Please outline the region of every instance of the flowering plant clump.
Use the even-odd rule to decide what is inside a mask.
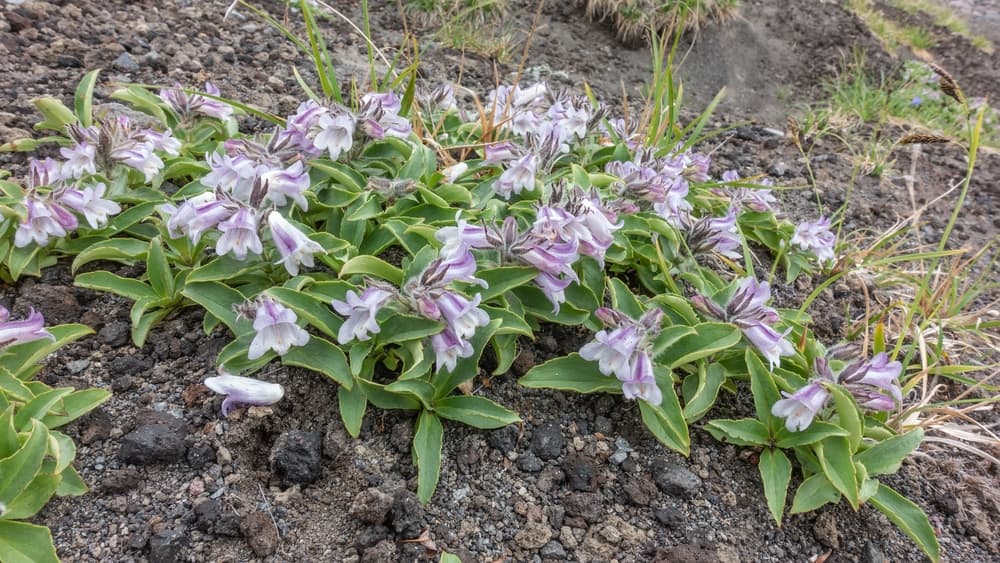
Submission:
[[[86,493],[87,487],[72,465],[76,450],[73,439],[57,429],[82,416],[108,399],[111,395],[103,389],[75,390],[71,388],[53,388],[32,378],[40,369],[39,360],[61,347],[91,332],[86,326],[66,325],[46,328],[41,314],[32,310],[26,319],[12,320],[7,309],[0,305],[0,561],[24,560],[23,554],[30,553],[33,561],[58,561],[49,529],[25,522],[41,510],[53,496],[76,496]]]
[[[841,365],[808,330],[808,316],[771,307],[770,284],[754,273],[755,253],[769,251],[790,276],[823,271],[836,251],[828,220],[797,226],[779,217],[768,179],[713,169],[711,157],[696,148],[707,114],[684,128],[665,109],[651,122],[615,120],[600,103],[539,84],[501,85],[475,107],[460,108],[450,87],[396,93],[386,87],[345,101],[324,75],[326,99],[313,95],[286,118],[252,110],[273,127],[260,134],[238,132],[236,103],[222,104],[214,86],[199,94],[176,87],[153,95],[135,85],[113,94],[159,121],[157,128],[143,128],[116,116],[90,116],[93,73],[85,79],[77,114],[48,99],[45,125],[65,134],[65,162],[35,162],[23,183],[1,181],[6,274],[37,274],[52,256],[72,256],[74,269],[99,259],[147,265],[139,280],[100,270],[78,275],[75,283],[132,299],[133,340],[140,346],[151,328],[177,307],[201,306],[205,331],[228,330],[234,338],[217,356],[221,374],[205,384],[224,396],[223,414],[243,405],[273,404],[283,398],[282,388],[248,377],[273,360],[321,373],[338,385],[338,408],[347,431],[357,437],[369,407],[417,411],[413,445],[419,499],[429,501],[438,483],[445,419],[489,430],[519,421],[518,414],[475,391],[475,379],[508,373],[523,343],[551,324],[583,326],[595,336],[578,351],[533,367],[518,382],[525,387],[620,394],[637,404],[644,425],[661,443],[685,455],[690,449],[689,425],[707,416],[720,391],[750,382],[757,418],[709,421],[704,426],[719,439],[762,450],[760,467],[769,508],[780,523],[792,469],[786,450],[792,450],[806,479],[795,494],[792,513],[845,499],[855,508],[868,500],[894,518],[930,553],[937,549],[920,510],[875,478],[894,469],[920,441],[919,431],[903,433],[887,425],[884,413],[900,406],[902,366],[883,353]],[[479,362],[485,352],[492,356],[493,373],[484,373]],[[168,179],[179,189],[169,194],[160,189]]]

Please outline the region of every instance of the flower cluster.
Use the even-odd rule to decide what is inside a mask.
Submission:
[[[785,338],[788,332],[780,333],[771,326],[779,320],[778,312],[766,304],[771,296],[769,284],[765,282],[759,283],[752,276],[741,280],[736,290],[725,306],[721,307],[713,301],[701,295],[696,295],[690,299],[694,306],[710,317],[734,324],[740,328],[745,338],[752,343],[769,362],[771,369],[780,364],[780,357],[795,354],[794,347]]]
[[[772,407],[772,414],[786,419],[786,426],[789,431],[801,431],[808,427],[816,416],[823,410],[831,394],[824,386],[828,384],[840,384],[849,391],[863,408],[881,411],[890,411],[903,399],[898,379],[902,372],[902,364],[897,361],[890,361],[886,353],[882,352],[869,359],[858,359],[850,363],[838,372],[834,373],[827,358],[819,357],[814,360],[814,377],[804,386],[791,394],[783,392],[784,399],[777,401]]]
[[[178,156],[182,143],[173,137],[170,129],[163,133],[150,129],[138,128],[126,115],[104,118],[95,125],[86,127],[73,124],[67,126],[67,132],[74,145],[60,149],[60,153],[66,160],[62,166],[62,175],[67,178],[79,178],[87,174],[95,174],[100,171],[108,176],[119,165],[139,171],[144,175],[146,182],[151,182],[165,165],[156,150],[171,156]]]
[[[594,107],[587,98],[564,93],[552,94],[543,82],[529,87],[513,86],[501,86],[491,93],[487,114],[492,117],[494,125],[522,138],[520,142],[509,140],[487,145],[484,150],[484,165],[502,165],[503,172],[495,182],[494,189],[499,196],[506,199],[523,191],[535,191],[536,177],[540,171],[549,171],[558,157],[569,152],[570,144],[586,137],[605,114],[603,107]]]
[[[23,202],[26,211],[24,219],[19,225],[15,233],[14,245],[19,248],[24,247],[33,242],[39,246],[47,245],[51,237],[62,238],[79,227],[79,221],[72,211],[81,215],[92,228],[99,228],[106,224],[109,216],[119,213],[121,209],[117,203],[104,198],[106,187],[104,183],[98,182],[86,185],[63,176],[63,167],[55,160],[48,158],[44,160],[32,159],[29,164],[29,173],[26,183],[27,188]]]
[[[728,195],[734,205],[747,208],[755,212],[763,212],[774,211],[776,200],[770,188],[760,188],[752,189],[744,187],[739,187],[726,190],[719,190],[715,193]],[[731,183],[742,181],[735,169],[723,172],[721,178],[723,182]],[[764,178],[759,181],[760,186],[773,186],[773,181],[769,178]]]
[[[479,226],[471,225],[457,216],[456,226],[440,228],[435,237],[443,243],[442,256],[456,256],[474,249],[491,249],[497,251],[501,264],[521,264],[536,268],[539,272],[534,281],[552,303],[556,313],[565,299],[565,288],[579,279],[572,266],[583,255],[590,256],[603,265],[605,253],[613,242],[614,232],[622,226],[615,223],[617,215],[605,207],[596,191],[585,192],[578,187],[568,190],[561,186],[554,186],[547,203],[537,207],[535,220],[529,230],[521,230],[515,217],[509,215],[499,227],[495,225]]]
[[[489,323],[488,314],[479,308],[482,295],[476,294],[472,300],[451,288],[451,282],[471,283],[486,287],[486,282],[475,277],[477,266],[474,258],[466,247],[462,251],[449,256],[441,255],[430,263],[421,274],[412,278],[400,289],[386,282],[369,279],[360,294],[354,291],[348,291],[344,300],[332,300],[332,306],[345,320],[338,333],[338,340],[342,345],[354,340],[365,341],[381,331],[376,318],[381,309],[394,302],[405,312],[416,314],[428,319],[444,323],[444,329],[430,338],[435,355],[436,370],[454,371],[459,359],[470,357],[474,352],[470,339],[474,336],[477,328]]]
[[[664,315],[663,311],[655,307],[649,310],[638,320],[633,319],[623,313],[602,306],[595,313],[610,330],[602,330],[595,334],[595,339],[580,349],[580,356],[589,361],[598,361],[600,372],[609,376],[613,374],[622,382],[622,389],[625,397],[632,400],[640,398],[657,407],[662,401],[662,395],[654,375],[650,349],[653,341],[659,333]]]

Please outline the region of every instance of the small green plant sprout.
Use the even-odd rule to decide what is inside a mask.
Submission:
[[[87,327],[80,325],[63,325],[45,329],[43,316],[33,310],[25,320],[11,320],[6,308],[0,307],[0,561],[30,561],[46,563],[58,561],[49,529],[25,522],[40,511],[53,496],[77,496],[86,493],[87,487],[72,465],[77,448],[71,438],[57,429],[82,416],[108,399],[111,394],[101,389],[75,390],[71,388],[54,388],[33,379],[41,368],[38,362],[55,350],[91,332]]]

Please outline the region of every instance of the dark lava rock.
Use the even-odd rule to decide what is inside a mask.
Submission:
[[[396,533],[401,535],[405,538],[415,538],[426,527],[424,509],[417,497],[413,492],[406,490],[400,490],[394,496],[390,519],[392,527]]]
[[[629,499],[633,503],[640,506],[647,506],[657,497],[658,493],[657,487],[648,475],[643,474],[629,479],[624,483],[623,488]]]
[[[307,432],[299,430],[292,430],[281,434],[276,441],[270,453],[270,462],[273,471],[287,483],[305,485],[311,484],[320,477],[322,468],[322,449],[323,435],[319,432]]]
[[[390,441],[399,453],[410,453],[413,437],[413,430],[412,423],[407,421],[396,424],[391,428]]]
[[[358,552],[362,553],[367,549],[376,545],[380,542],[388,538],[390,534],[390,530],[385,526],[381,525],[366,527],[359,532],[355,538],[355,547]]]
[[[182,548],[187,540],[183,530],[167,529],[154,535],[149,539],[150,555],[149,559],[151,563],[174,563],[179,560],[179,555]]]
[[[350,453],[350,439],[347,433],[342,429],[339,424],[330,424],[323,440],[323,455],[332,460],[336,461],[346,454]]]
[[[564,547],[558,541],[552,540],[542,547],[538,555],[545,559],[566,560],[566,553]]]
[[[78,58],[74,56],[70,55],[63,55],[57,55],[57,66],[61,67],[72,68],[81,68],[83,65],[82,61]]]
[[[115,494],[129,491],[136,488],[140,481],[140,474],[134,469],[125,469],[121,470],[110,470],[101,482],[101,490],[110,494]]]
[[[518,466],[522,471],[531,473],[540,471],[544,465],[542,461],[536,456],[530,452],[528,452],[518,458],[517,463]]]
[[[490,446],[499,451],[505,454],[515,449],[519,435],[519,431],[513,424],[490,432],[487,439]]]
[[[356,496],[352,504],[349,512],[351,516],[363,522],[371,524],[380,524],[384,522],[389,513],[393,509],[394,501],[393,496],[373,487],[366,490]]]
[[[875,544],[868,540],[865,545],[861,558],[861,563],[889,563],[889,560],[886,556]]]
[[[177,462],[185,458],[186,447],[184,442],[185,432],[182,420],[170,414],[152,411],[148,411],[137,416],[137,425],[134,430],[123,437],[119,457],[125,463],[140,465]]]
[[[587,522],[592,524],[601,521],[603,517],[603,498],[600,494],[594,493],[571,493],[564,498],[563,503],[567,515],[582,518]]]
[[[655,516],[659,522],[665,526],[673,528],[677,528],[684,525],[686,519],[681,511],[673,507],[665,507],[655,512]]]
[[[280,539],[278,532],[272,519],[262,511],[247,513],[240,522],[240,529],[249,546],[258,557],[265,558],[275,553]]]
[[[674,496],[689,498],[694,496],[702,486],[702,482],[700,478],[684,466],[669,462],[661,459],[654,462],[652,468],[652,473],[655,483],[664,493]]]
[[[126,52],[122,52],[112,63],[112,67],[123,72],[134,72],[139,70],[139,65],[133,58],[133,57]]]
[[[577,491],[594,492],[597,488],[597,477],[598,469],[596,463],[591,459],[585,456],[577,454],[568,455],[562,465],[563,470],[566,476],[567,483],[570,488]]]
[[[99,331],[98,336],[102,342],[114,347],[120,347],[124,345],[128,342],[130,335],[130,328],[128,323],[115,321],[106,325]]]
[[[206,499],[201,502],[194,505],[194,513],[196,517],[195,525],[202,531],[210,531],[215,524],[221,517],[221,502],[217,499]]]
[[[114,358],[109,365],[109,371],[116,375],[135,375],[153,368],[153,361],[147,356],[124,355]],[[129,328],[127,323],[122,323],[125,329]]]
[[[112,421],[110,415],[102,408],[98,408],[81,418],[80,423],[80,442],[84,444],[89,444],[109,438],[112,427]]]
[[[531,451],[542,460],[549,460],[556,459],[561,453],[566,444],[566,440],[558,423],[552,422],[547,422],[534,429],[530,445]]]
[[[716,563],[720,560],[716,551],[707,546],[691,544],[682,544],[672,547],[657,550],[652,563]]]
[[[361,556],[360,563],[382,563],[388,561],[392,561],[396,560],[396,544],[387,539],[381,541],[373,547],[366,549]]]
[[[190,466],[195,469],[200,469],[211,463],[215,462],[217,456],[214,448],[210,444],[204,443],[193,445],[188,450],[187,455],[187,459]]]

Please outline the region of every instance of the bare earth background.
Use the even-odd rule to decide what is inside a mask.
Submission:
[[[422,534],[466,561],[806,561],[829,552],[828,561],[920,561],[918,549],[873,508],[830,507],[774,525],[765,506],[757,468],[748,452],[716,442],[695,425],[688,460],[665,450],[645,433],[633,405],[612,397],[585,397],[519,389],[514,378],[536,363],[577,349],[590,335],[573,331],[545,332],[526,348],[511,374],[483,382],[478,392],[522,413],[523,426],[487,432],[446,424],[445,457],[439,489],[429,506],[420,506],[409,483],[415,475],[409,451],[413,419],[403,412],[369,413],[360,440],[348,439],[339,421],[333,384],[313,373],[276,367],[265,375],[287,388],[280,404],[221,419],[218,398],[200,384],[228,336],[219,332],[205,336],[196,310],[185,311],[156,328],[142,350],[130,345],[127,300],[74,288],[67,267],[58,266],[12,287],[0,287],[0,302],[18,314],[37,307],[50,323],[84,322],[97,332],[51,359],[42,376],[49,384],[105,387],[115,392],[111,402],[69,429],[80,445],[76,464],[93,491],[82,498],[53,501],[36,521],[51,527],[64,561],[413,561],[436,557],[415,540]],[[240,12],[223,22],[224,1],[55,1],[0,5],[0,142],[27,135],[37,117],[29,100],[43,94],[69,100],[78,80],[89,68],[104,68],[97,94],[101,103],[118,82],[197,85],[210,78],[225,94],[286,115],[302,100],[289,66],[309,67],[292,45],[257,19]],[[682,66],[689,111],[697,111],[724,85],[729,94],[712,124],[721,127],[742,123],[713,147],[713,175],[734,167],[744,174],[767,173],[786,186],[806,185],[805,162],[780,133],[793,106],[820,97],[820,84],[856,46],[887,73],[897,64],[859,22],[836,3],[807,0],[747,0],[735,23],[702,29]],[[891,485],[923,506],[939,533],[946,561],[983,562],[1000,559],[994,524],[1000,516],[997,468],[971,456],[927,448],[905,465]],[[573,2],[547,2],[529,52],[524,80],[578,88],[586,80],[606,101],[637,100],[651,67],[647,50],[622,48],[603,24],[589,22]],[[863,230],[876,235],[913,210],[906,184],[912,183],[916,206],[934,198],[965,173],[961,149],[945,146],[898,154],[896,172],[858,179],[844,231]],[[480,94],[516,76],[517,66],[428,44],[422,47],[423,74],[429,82],[456,81]],[[1000,157],[985,154],[953,241],[955,245],[981,246],[999,231]],[[972,95],[998,97],[998,58],[977,53],[964,39],[948,35],[932,53]],[[818,334],[832,344],[864,303],[857,278],[829,289],[812,308]],[[842,204],[852,169],[841,145],[823,140],[813,154],[813,166],[827,212]],[[344,80],[364,74],[367,63],[363,42],[340,20],[328,19],[327,34]],[[376,43],[390,49],[404,38],[396,1],[372,1]],[[998,35],[1000,4],[955,0],[980,33]],[[816,212],[811,190],[782,191],[784,208],[793,219],[813,219]],[[924,240],[939,236],[953,200],[947,198],[925,215]],[[724,396],[709,419],[748,414],[748,395]],[[536,3],[515,1],[511,29],[529,29]],[[778,305],[797,305],[812,286],[776,287]],[[0,166],[22,174],[27,156],[4,154]],[[359,1],[331,2],[360,22]],[[273,15],[285,13],[280,3],[263,2]],[[246,118],[244,131],[260,126]]]

